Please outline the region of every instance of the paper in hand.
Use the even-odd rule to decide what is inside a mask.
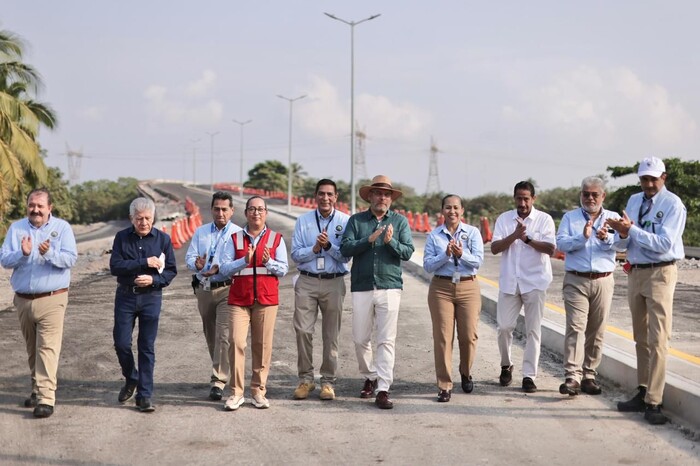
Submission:
[[[160,264],[161,264],[159,268],[158,269],[158,273],[160,274],[163,272],[165,264],[165,257],[164,253],[161,253],[159,257]]]

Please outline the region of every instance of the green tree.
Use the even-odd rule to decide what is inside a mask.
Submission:
[[[700,246],[700,198],[698,194],[700,190],[700,161],[683,161],[678,158],[668,158],[663,160],[666,168],[667,177],[665,183],[667,189],[680,197],[687,209],[687,220],[683,238],[685,246]],[[622,187],[607,195],[606,200],[606,207],[621,214],[630,196],[641,191],[639,184],[637,181],[635,184]],[[637,173],[639,162],[633,166],[615,166],[606,168],[611,172],[611,178],[617,178],[627,175]]]
[[[269,160],[256,164],[248,173],[248,179],[243,186],[252,188],[286,192],[287,190],[287,167],[280,162],[275,160]]]
[[[22,62],[22,57],[25,46],[22,40],[10,31],[0,30],[0,219],[4,218],[10,208],[9,201],[19,195],[22,185],[40,186],[46,184],[48,177],[48,172],[41,154],[37,138],[41,126],[51,129],[55,128],[57,121],[54,111],[45,103],[37,102],[34,98],[43,84],[38,73],[30,66]]]
[[[91,223],[119,219],[123,219],[128,211],[128,206],[133,199],[138,196],[138,181],[134,178],[120,178],[116,181],[106,180],[90,181],[71,187],[71,196],[75,202],[75,223]]]

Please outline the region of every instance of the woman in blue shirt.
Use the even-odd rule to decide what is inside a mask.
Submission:
[[[435,228],[426,239],[423,264],[426,271],[434,274],[429,288],[428,301],[432,321],[437,384],[439,389],[437,402],[446,402],[450,401],[453,384],[451,376],[452,368],[452,352],[455,324],[459,343],[461,384],[464,392],[471,393],[474,387],[471,372],[476,350],[477,328],[481,307],[481,296],[476,274],[483,261],[483,242],[479,229],[462,222],[464,210],[460,196],[449,194],[442,199],[442,213],[446,223]]]

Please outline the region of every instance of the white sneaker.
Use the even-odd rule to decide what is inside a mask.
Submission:
[[[265,396],[261,394],[258,394],[252,397],[252,403],[256,408],[261,409],[266,409],[270,407],[270,406],[269,402]]]
[[[245,400],[243,396],[230,396],[227,400],[224,407],[224,410],[229,411],[234,411],[238,409],[244,402]]]

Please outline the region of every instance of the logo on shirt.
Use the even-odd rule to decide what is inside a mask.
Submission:
[[[339,232],[342,230],[342,226],[340,225],[336,225],[335,230]]]
[[[656,213],[656,217],[660,219],[664,216],[664,215],[663,211],[659,211]]]
[[[461,240],[467,240],[468,238],[467,234],[465,233],[464,233],[460,236]]]
[[[56,231],[52,231],[50,234],[51,237],[56,238],[58,236],[58,232]]]

